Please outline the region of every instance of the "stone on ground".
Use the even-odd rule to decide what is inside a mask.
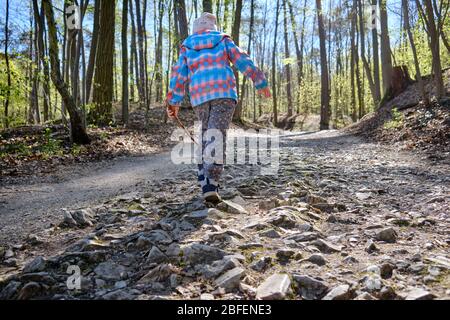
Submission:
[[[285,298],[290,288],[291,280],[287,274],[274,274],[265,280],[257,289],[256,298],[262,300],[280,300]]]

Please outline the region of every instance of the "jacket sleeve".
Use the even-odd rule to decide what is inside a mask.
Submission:
[[[178,61],[172,68],[171,77],[169,85],[169,90],[167,96],[167,104],[175,106],[179,106],[183,100],[185,95],[185,85],[188,79],[188,74],[189,70],[186,61],[186,48],[182,47],[180,53]]]
[[[247,53],[245,52],[234,43],[233,40],[228,37],[224,39],[229,59],[239,71],[243,73],[246,77],[251,79],[254,84],[256,89],[263,89],[267,87],[268,83],[264,74],[260,69],[256,67],[254,63]]]

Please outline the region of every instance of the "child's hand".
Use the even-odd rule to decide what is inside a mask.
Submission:
[[[271,93],[269,87],[266,87],[266,88],[258,90],[258,94],[265,97],[266,98],[271,98]]]
[[[167,105],[167,114],[169,118],[173,119],[177,117],[178,117],[179,108],[180,107],[176,106]]]

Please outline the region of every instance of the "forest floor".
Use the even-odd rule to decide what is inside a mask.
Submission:
[[[171,166],[168,153],[141,158],[126,158],[84,169],[76,177],[53,183],[9,185],[1,189],[13,193],[2,199],[1,227],[2,245],[0,249],[0,299],[50,298],[55,299],[280,299],[450,299],[450,209],[450,164],[439,158],[430,158],[424,153],[399,150],[399,146],[374,143],[336,130],[309,134],[298,133],[284,137],[280,146],[280,168],[277,175],[262,175],[258,166],[235,165],[226,167],[222,193],[226,200],[216,208],[207,208],[201,200],[193,166]],[[68,270],[70,266],[80,268],[81,288],[74,290],[69,286],[74,279]]]

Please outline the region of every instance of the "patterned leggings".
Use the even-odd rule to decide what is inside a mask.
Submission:
[[[236,105],[236,101],[232,99],[216,99],[195,107],[193,107],[198,119],[202,125],[201,131],[202,133],[202,165],[199,166],[199,169],[203,169],[205,177],[218,183],[223,170],[224,166],[222,161],[215,161],[208,158],[208,147],[215,140],[206,136],[205,137],[205,132],[210,129],[214,129],[221,133],[223,140],[218,142],[218,147],[222,142],[223,150],[222,148],[223,161],[224,161],[226,146],[227,130],[230,126]],[[213,134],[210,130],[209,132]]]

